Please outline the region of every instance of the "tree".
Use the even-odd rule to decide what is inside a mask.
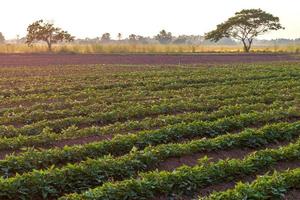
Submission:
[[[128,38],[130,43],[137,43],[146,44],[148,43],[147,38],[143,37],[144,36],[134,34],[130,34]]]
[[[137,35],[134,34],[130,34],[128,38],[129,40],[129,42],[133,43],[137,42],[138,38],[137,40]]]
[[[249,52],[251,48],[254,38],[265,33],[269,31],[274,30],[285,29],[279,22],[279,18],[274,16],[271,14],[265,12],[260,9],[246,9],[235,13],[235,15],[223,23],[219,24],[216,29],[208,33],[206,33],[205,38],[212,41],[216,42],[223,38],[231,38],[239,40],[243,43],[244,49],[245,52]]]
[[[171,42],[172,40],[172,36],[171,32],[166,32],[165,30],[161,30],[159,34],[155,36],[155,39],[159,41],[161,44],[167,44]]]
[[[2,33],[1,31],[0,33],[0,44],[3,44],[5,42],[5,38],[3,34]]]
[[[121,41],[122,37],[122,35],[123,34],[119,33],[117,35],[118,40]]]
[[[175,39],[173,42],[175,44],[185,44],[187,42],[188,38],[188,36],[182,35],[181,35],[176,38]]]
[[[54,44],[60,42],[70,42],[74,40],[74,36],[72,36],[66,31],[64,31],[60,28],[56,27],[51,23],[47,23],[42,20],[39,20],[29,25],[27,29],[26,43],[30,46],[33,43],[37,41],[44,41],[46,42],[48,46],[48,50],[51,51],[52,49],[52,44]]]
[[[101,38],[101,41],[104,42],[109,42],[111,40],[110,33],[104,33]]]

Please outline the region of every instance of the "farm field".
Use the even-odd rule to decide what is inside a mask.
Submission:
[[[204,53],[200,54],[142,54],[72,54],[58,54],[40,53],[38,54],[0,54],[0,66],[38,66],[59,65],[106,64],[126,64],[153,65],[170,64],[174,65],[189,64],[204,64],[240,63],[263,62],[288,61],[299,61],[300,58],[299,54],[273,53],[247,54],[242,53],[238,54],[231,53],[215,54]]]
[[[284,54],[265,54],[185,55],[181,56],[159,55],[105,55],[13,54],[0,57],[0,199],[31,199],[90,200],[95,199],[108,200],[129,200],[206,199],[212,200],[227,199],[297,199],[300,195],[300,67],[299,58]]]

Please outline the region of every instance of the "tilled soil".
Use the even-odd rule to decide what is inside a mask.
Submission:
[[[78,65],[89,64],[159,64],[180,64],[223,63],[238,63],[261,62],[284,61],[295,61],[300,59],[296,57],[289,54],[219,54],[177,54],[179,55],[171,54],[48,54],[0,54],[0,66],[36,66],[59,65],[67,65],[74,64]]]

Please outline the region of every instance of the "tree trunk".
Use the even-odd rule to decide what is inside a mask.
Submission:
[[[46,42],[48,47],[48,51],[51,52],[52,50],[52,45],[51,38],[48,38],[44,40]]]
[[[246,39],[242,39],[242,41],[244,48],[244,52],[249,53],[250,51],[253,40],[252,38],[248,39],[247,38],[248,44],[246,41]]]
[[[51,52],[52,50],[52,43],[51,42],[47,42],[48,47],[48,51]]]
[[[247,44],[244,39],[243,41],[242,39],[242,41],[244,48],[244,52],[248,53],[250,49],[250,43],[249,46]]]

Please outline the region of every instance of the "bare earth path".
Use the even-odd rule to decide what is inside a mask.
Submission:
[[[259,62],[282,61],[295,61],[300,59],[288,54],[192,54],[171,55],[163,54],[96,54],[0,54],[0,66],[45,66],[49,65],[86,64],[188,64],[211,63],[232,63]]]

